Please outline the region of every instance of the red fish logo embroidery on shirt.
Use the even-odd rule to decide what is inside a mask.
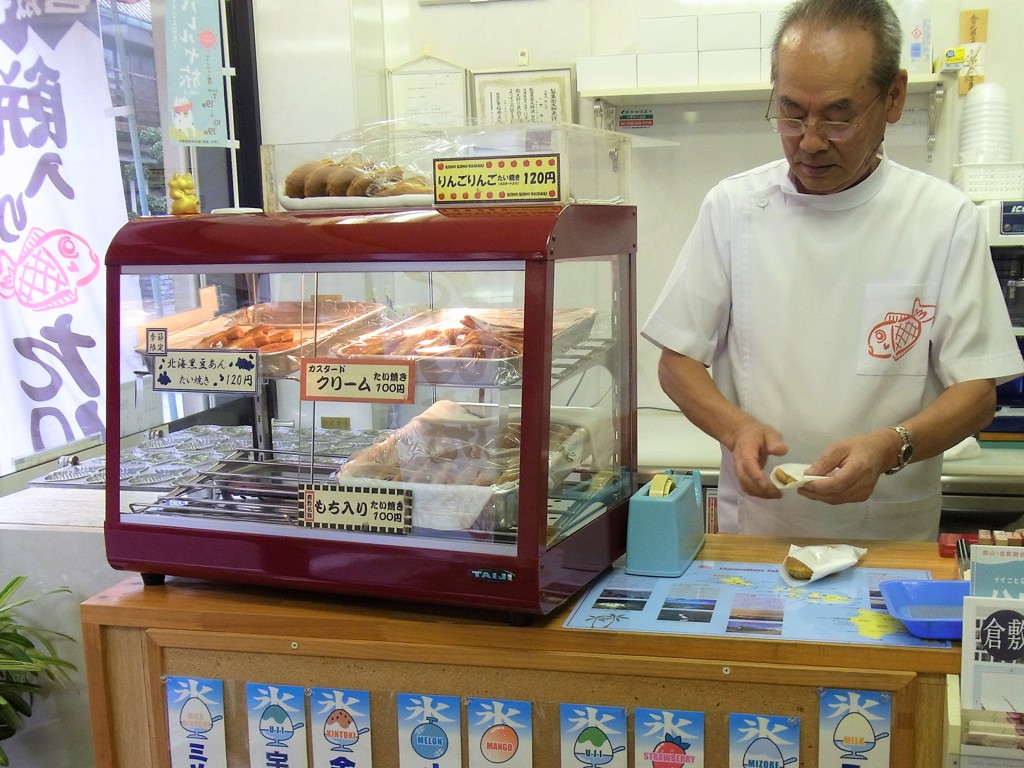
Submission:
[[[924,305],[916,296],[911,312],[891,312],[886,315],[884,320],[871,329],[868,339],[868,353],[874,358],[898,360],[912,349],[921,336],[924,323],[933,321],[935,313],[935,305]]]

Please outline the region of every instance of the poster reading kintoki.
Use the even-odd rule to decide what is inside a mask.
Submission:
[[[732,713],[729,722],[729,737],[730,747],[729,768],[760,768],[768,766],[799,768],[800,718],[768,715]]]
[[[400,768],[462,768],[460,698],[452,696],[446,696],[398,693],[396,699],[398,720],[399,760]]]
[[[636,708],[634,712],[634,761],[637,768],[644,766],[651,768],[704,768],[704,712],[699,712],[646,708]]]
[[[469,768],[489,768],[496,765],[506,768],[529,768],[533,765],[532,754],[532,706],[530,702],[521,701],[470,698],[467,703]]]
[[[330,688],[313,688],[310,693],[311,729],[313,768],[336,768],[341,765],[350,768],[371,768],[372,759],[369,691]]]
[[[627,768],[626,743],[627,735],[626,710],[621,707],[572,704],[562,704],[560,710],[561,768]]]
[[[206,768],[226,768],[226,741],[225,737],[223,685],[222,680],[182,677],[168,677],[166,685],[169,743],[172,768],[192,768],[199,764]]]
[[[290,768],[308,768],[308,758],[304,728],[306,723],[304,689],[300,686],[273,685],[261,683],[246,683],[246,704],[248,716],[248,739],[250,764],[251,768],[265,768],[269,766],[286,766]]]
[[[819,768],[844,768],[852,764],[862,768],[888,768],[890,764],[889,735],[891,731],[891,693],[885,692],[826,689],[820,689],[819,730]]]

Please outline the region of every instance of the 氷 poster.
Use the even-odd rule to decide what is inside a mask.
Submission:
[[[226,737],[225,732],[223,684],[221,680],[213,679],[168,676],[166,685],[169,748],[172,768],[193,768],[197,765],[202,765],[206,768],[226,768]]]
[[[248,716],[248,733],[250,768],[265,768],[269,766],[286,766],[290,768],[307,768],[308,762],[305,732],[305,695],[303,687],[250,682],[246,684],[246,705]]]
[[[399,768],[462,768],[460,699],[454,696],[432,695],[412,693],[398,693],[396,699],[399,746]]]
[[[772,715],[732,713],[729,718],[729,768],[762,768],[766,766],[799,768],[800,718]]]
[[[819,768],[844,768],[852,764],[865,768],[886,768],[890,765],[889,738],[891,732],[892,694],[887,692],[835,689],[821,689],[819,713]]]
[[[330,688],[313,688],[310,692],[310,735],[312,746],[312,768],[369,768],[372,763],[372,749],[370,709],[370,696],[368,691]]]
[[[532,704],[528,701],[500,700],[485,698],[470,698],[467,703],[467,717],[469,764],[470,768],[486,768],[497,765],[507,768],[530,768],[533,764]]]
[[[560,710],[561,768],[627,768],[627,717],[625,707],[562,703]]]
[[[634,713],[634,765],[638,768],[704,768],[704,713],[657,708],[635,708]]]

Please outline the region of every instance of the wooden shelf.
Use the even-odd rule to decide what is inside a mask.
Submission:
[[[768,83],[741,83],[725,85],[700,85],[682,88],[667,87],[618,89],[612,91],[596,89],[579,91],[582,97],[602,100],[619,107],[638,106],[655,106],[668,104],[713,103],[755,101],[769,98],[772,86]],[[937,85],[945,82],[949,77],[941,74],[911,76],[908,86],[909,93],[927,93]]]

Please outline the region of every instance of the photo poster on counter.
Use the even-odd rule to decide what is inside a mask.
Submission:
[[[263,768],[280,765],[290,768],[308,768],[308,756],[305,733],[305,692],[303,687],[249,682],[246,686],[246,707],[247,711],[249,758],[251,768]]]
[[[388,71],[387,81],[390,118],[407,125],[427,127],[460,126],[468,123],[468,74],[465,68],[431,56],[423,56],[415,60]]]
[[[459,697],[413,693],[397,693],[396,699],[399,747],[399,768],[462,768],[461,740],[461,709]]]
[[[370,712],[370,696],[368,691],[315,687],[310,690],[310,728],[312,747],[312,768],[338,768],[342,766],[358,766],[362,768],[369,768],[372,763],[372,731]]]
[[[772,715],[732,713],[729,717],[729,768],[752,768],[764,766],[799,768],[800,718]]]
[[[532,703],[527,701],[501,700],[486,698],[469,698],[466,709],[469,758],[469,768],[490,768],[496,764],[506,768],[531,768],[533,764],[533,740]]]
[[[1024,548],[1020,547],[972,544],[970,548],[970,594],[976,597],[985,597],[1024,600]]]
[[[501,124],[544,123],[574,123],[573,105],[575,101],[574,70],[570,67],[549,69],[523,69],[500,71],[483,71],[473,73],[473,91],[474,115],[478,123]]]
[[[886,692],[824,688],[819,690],[819,768],[846,768],[852,764],[862,768],[890,768],[890,735],[892,731],[892,693]]]
[[[222,680],[173,676],[167,676],[166,681],[168,731],[171,768],[193,768],[197,765],[202,765],[206,768],[227,768],[223,684]]]
[[[605,768],[627,768],[627,716],[625,707],[562,703],[560,707],[560,768],[591,768],[596,765]]]
[[[704,726],[704,712],[637,707],[634,711],[634,763],[637,768],[703,768],[705,751]]]

